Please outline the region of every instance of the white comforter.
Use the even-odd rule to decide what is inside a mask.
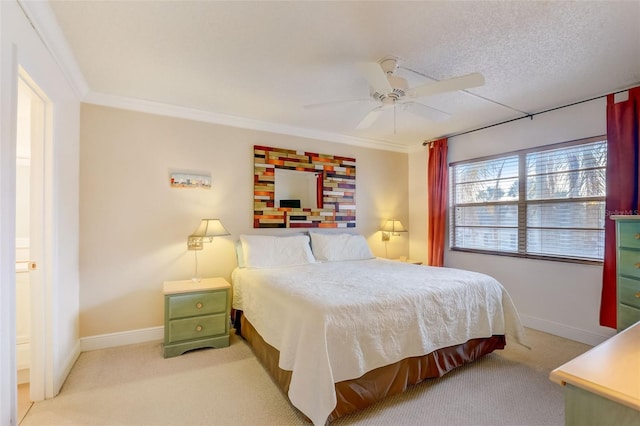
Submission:
[[[233,273],[233,307],[241,310],[265,341],[280,351],[279,367],[292,372],[289,394],[290,401],[317,425],[323,425],[336,404],[334,383],[359,377],[371,370],[413,356],[421,356],[440,348],[463,343],[470,339],[505,334],[524,344],[524,331],[514,306],[506,290],[493,277],[469,271],[413,265],[382,259],[320,263],[294,267],[265,269],[236,269]]]

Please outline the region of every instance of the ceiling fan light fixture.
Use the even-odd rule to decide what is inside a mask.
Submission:
[[[377,91],[373,88],[371,88],[371,95],[374,100],[379,101],[384,103],[387,99],[391,98],[394,102],[404,97],[409,87],[406,79],[397,76],[391,75],[386,75],[387,78],[392,89],[392,91],[384,93]]]

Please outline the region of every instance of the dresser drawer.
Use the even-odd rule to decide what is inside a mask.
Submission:
[[[621,304],[619,304],[617,308],[618,309],[617,316],[617,330],[620,331],[634,324],[640,320],[640,309],[638,309]]]
[[[636,251],[629,250],[619,249],[618,260],[617,258],[618,266],[617,264],[619,274],[634,277],[640,278],[640,252]]]
[[[618,247],[627,248],[633,248],[640,249],[640,221],[620,221],[618,224]]]
[[[204,315],[222,312],[225,312],[227,308],[227,291],[218,291],[214,292],[190,293],[185,294],[169,295],[168,312],[169,319],[183,318],[198,315]]]
[[[623,277],[619,277],[618,282],[618,303],[620,303],[640,309],[640,281]]]
[[[222,314],[210,315],[191,318],[173,320],[169,322],[167,344],[193,339],[202,339],[227,333],[227,327],[226,316],[223,312]]]

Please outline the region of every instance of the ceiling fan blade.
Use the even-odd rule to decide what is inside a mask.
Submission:
[[[407,92],[409,97],[416,98],[425,97],[447,92],[467,89],[484,85],[485,81],[481,73],[473,73],[468,75],[442,80],[437,82],[424,84],[411,89]]]
[[[391,93],[393,89],[385,73],[378,62],[361,62],[357,64],[360,71],[373,89],[377,92],[384,94]]]
[[[354,103],[365,102],[374,102],[373,98],[363,98],[359,99],[354,99],[344,100],[332,101],[320,103],[303,105],[303,108],[308,109],[314,109],[319,108],[330,107],[338,105]]]
[[[418,102],[404,102],[400,105],[402,105],[403,109],[411,113],[431,121],[438,122],[444,121],[450,118],[450,114],[432,107],[427,106]]]
[[[368,112],[366,116],[363,119],[358,125],[358,126],[355,128],[359,130],[368,128],[377,120],[381,113],[384,107],[380,106]]]

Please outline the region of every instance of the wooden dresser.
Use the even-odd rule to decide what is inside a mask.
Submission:
[[[619,332],[640,321],[640,215],[617,215],[611,217],[616,223],[617,265],[617,328]]]
[[[550,380],[565,386],[565,426],[635,426],[640,425],[640,323],[623,331],[551,372]]]

